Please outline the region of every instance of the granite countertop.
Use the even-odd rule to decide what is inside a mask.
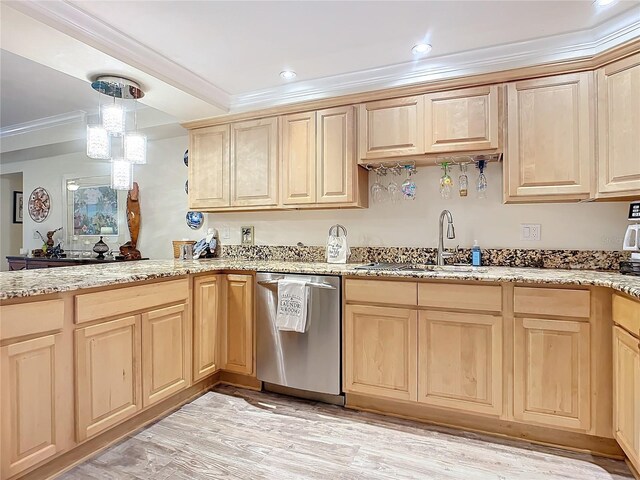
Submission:
[[[417,278],[498,282],[545,283],[573,285],[590,285],[608,287],[640,299],[640,277],[625,276],[618,273],[589,270],[568,270],[498,267],[484,267],[479,271],[464,272],[448,271],[428,271],[422,272],[361,270],[353,268],[360,264],[349,264],[345,265],[311,262],[218,259],[192,261],[174,260],[153,260],[138,262],[75,266],[46,269],[0,272],[0,300],[70,291],[154,279],[180,276],[189,274],[227,270],[336,275]]]

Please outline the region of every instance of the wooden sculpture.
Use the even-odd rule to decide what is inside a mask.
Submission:
[[[133,188],[128,192],[127,199],[127,222],[131,240],[120,247],[120,253],[124,260],[137,260],[142,258],[141,252],[136,248],[139,234],[141,217],[140,213],[139,196],[139,189],[138,184],[134,181]]]

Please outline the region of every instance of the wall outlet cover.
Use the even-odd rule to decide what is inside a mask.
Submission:
[[[520,238],[524,241],[541,241],[541,224],[521,224],[521,233]]]
[[[221,239],[229,239],[230,237],[230,230],[228,226],[224,226],[220,228]]]

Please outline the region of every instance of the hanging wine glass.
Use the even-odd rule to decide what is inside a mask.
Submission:
[[[450,162],[443,162],[440,164],[443,171],[443,175],[440,179],[440,194],[443,199],[449,199],[451,195],[451,191],[453,186],[453,181],[451,177],[448,172],[448,167],[449,169]]]
[[[393,177],[387,187],[388,194],[391,201],[395,203],[402,198],[402,192],[399,185],[395,179],[396,176],[400,175],[401,171],[401,166],[397,165],[389,170],[392,173]]]
[[[375,168],[376,180],[372,186],[371,189],[372,203],[382,203],[386,198],[387,194],[387,190],[385,186],[379,181],[382,175],[382,166]]]
[[[415,182],[411,179],[411,175],[415,172],[415,167],[410,165],[404,166],[407,173],[407,177],[405,181],[401,184],[401,189],[405,200],[414,200],[416,196],[416,186]]]
[[[477,167],[480,171],[476,186],[477,195],[478,199],[485,199],[487,194],[487,187],[488,189],[487,179],[484,173],[484,170],[486,166],[486,160],[479,160],[477,163]]]
[[[459,197],[466,197],[468,194],[468,177],[466,173],[467,171],[467,163],[462,163],[458,166],[460,167],[459,184]]]

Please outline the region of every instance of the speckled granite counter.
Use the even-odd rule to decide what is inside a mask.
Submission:
[[[195,261],[156,260],[106,265],[91,265],[0,273],[0,300],[25,297],[119,284],[198,273],[226,270],[339,275],[368,276],[482,281],[590,285],[608,287],[640,299],[640,277],[624,276],[618,273],[583,270],[567,270],[497,267],[486,267],[483,271],[467,272],[443,271],[407,272],[364,270],[355,270],[356,264],[340,265],[312,262],[270,261],[258,260],[215,259]]]

